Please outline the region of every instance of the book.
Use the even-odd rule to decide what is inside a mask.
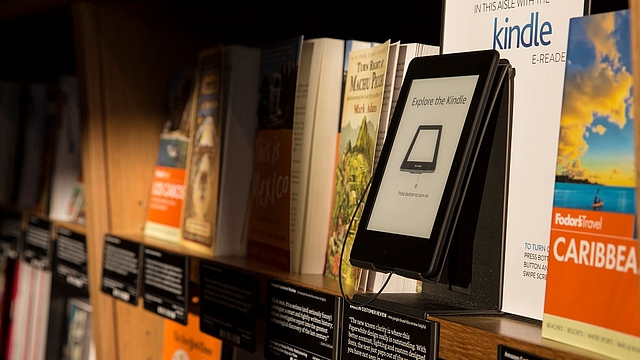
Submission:
[[[190,118],[193,94],[193,69],[185,68],[176,71],[172,77],[168,100],[167,119],[164,123],[160,136],[158,155],[154,169],[152,184],[144,230],[146,236],[170,242],[179,243],[181,239],[181,224],[187,166],[187,158],[189,149],[191,130]]]
[[[221,358],[222,342],[221,340],[201,332],[199,327],[200,323],[200,319],[199,315],[192,313],[188,313],[188,320],[186,326],[171,320],[164,320],[164,338],[162,348],[163,359],[190,359],[217,360]]]
[[[52,277],[52,271],[44,269],[32,269],[35,273],[35,281],[33,285],[33,301],[32,308],[29,310],[32,314],[30,324],[27,325],[27,330],[30,334],[27,346],[27,358],[35,360],[46,360],[47,332],[48,326],[51,295]]]
[[[21,109],[20,105],[22,93],[22,86],[19,82],[3,80],[0,83],[0,127],[2,130],[0,133],[0,173],[6,174],[0,177],[0,204],[5,205],[14,205],[16,200],[17,178],[20,168],[18,163],[19,159],[22,131],[23,131]]]
[[[255,137],[250,200],[247,212],[246,238],[247,244],[247,258],[267,264],[284,271],[290,271],[290,180],[292,160],[293,128],[293,119],[297,76],[301,53],[303,36],[298,36],[267,44],[261,48],[259,100],[258,107],[258,124]]]
[[[349,62],[349,55],[352,50],[357,50],[369,48],[380,44],[381,43],[351,39],[345,40],[345,47],[343,65],[343,72],[341,96],[345,95],[344,94],[347,83],[347,74]],[[331,236],[327,236],[328,244],[326,251],[325,268],[325,274],[327,271],[327,262],[336,256],[332,252],[336,249],[330,245],[332,245],[331,240]],[[362,271],[358,280],[358,290],[365,291],[366,289],[368,271]],[[337,127],[336,156],[335,164],[337,164],[339,152],[341,123]],[[331,203],[333,206],[333,198],[335,194],[335,188],[334,186],[333,191],[334,194],[331,197]],[[342,96],[341,111],[342,113],[342,107],[344,103],[344,98]],[[335,186],[335,180],[333,185]]]
[[[258,102],[258,71],[260,52],[259,48],[236,45],[220,45],[202,52],[199,60],[201,74],[204,66],[215,66],[209,60],[216,58],[215,68],[204,69],[205,77],[200,76],[191,69],[183,69],[176,74],[174,90],[170,94],[170,115],[163,129],[145,231],[147,236],[222,255],[242,255],[244,251],[243,229],[251,178],[251,165],[256,124],[256,110]],[[205,133],[213,142],[212,150],[205,156],[215,161],[206,162],[193,157],[187,166],[187,157],[193,155],[203,157],[199,152],[208,147],[202,147],[189,155],[190,136],[201,136],[192,121],[202,122]],[[187,172],[197,163],[201,168],[193,170],[193,174],[200,171],[200,179],[206,183],[186,185]],[[204,206],[195,201],[199,194],[211,197],[208,205]],[[217,73],[216,84],[203,83],[212,72]],[[209,219],[205,221],[202,214],[196,215],[197,211],[204,211],[205,206]],[[196,81],[204,85],[213,85],[216,89],[204,89]],[[203,170],[206,166],[210,167],[209,178]],[[202,90],[215,92],[202,95]],[[207,123],[214,124],[213,128],[208,127]],[[171,190],[163,193],[162,188]],[[216,108],[208,108],[215,104]],[[196,175],[191,175],[194,181]]]
[[[200,292],[200,287],[194,283],[189,283],[189,288],[190,300],[188,304],[187,323],[184,325],[169,319],[164,320],[164,335],[162,343],[162,359],[181,360],[195,359],[204,360],[218,360],[222,358],[222,340],[206,334],[200,330],[199,302]]]
[[[81,125],[78,86],[78,80],[76,76],[61,76],[59,80],[60,101],[59,108],[59,125],[57,129],[52,174],[49,216],[52,220],[65,221],[75,221],[78,213],[69,210],[77,186],[81,179]]]
[[[190,138],[185,192],[182,215],[182,238],[186,240],[185,245],[195,245],[204,249],[213,250],[215,240],[221,158],[220,153],[222,137],[221,113],[223,97],[222,91],[223,61],[223,47],[221,45],[202,51],[199,55],[194,82],[194,95],[192,99],[190,122],[191,134]]]
[[[30,327],[32,322],[33,311],[35,299],[35,287],[37,275],[36,269],[23,260],[16,261],[15,282],[14,292],[12,296],[11,315],[11,322],[7,338],[7,353],[6,358],[12,360],[27,359],[29,348],[30,338],[33,334]]]
[[[640,351],[640,304],[637,268],[637,214],[635,193],[637,185],[635,139],[636,135],[632,109],[634,88],[630,47],[630,18],[629,9],[573,18],[570,22],[559,134],[550,236],[542,336],[618,359],[638,358]],[[531,273],[544,266],[543,255],[538,254],[535,248],[528,248],[524,265]]]
[[[342,69],[344,54],[344,40],[331,38],[304,39],[297,81],[294,120],[291,177],[290,233],[291,239],[291,272],[307,274],[323,274],[325,262],[326,241],[331,210],[331,199],[333,191],[333,170],[335,166],[335,157],[336,141],[335,130],[339,124],[342,89]]]
[[[44,106],[44,120],[43,127],[39,130],[44,132],[40,168],[40,176],[37,197],[37,202],[33,210],[34,214],[44,217],[48,217],[50,212],[51,192],[56,144],[59,127],[60,113],[59,108],[60,92],[58,83],[49,83],[46,87],[46,98]]]
[[[12,302],[15,285],[15,281],[16,260],[4,255],[0,256],[0,257],[0,286],[0,339],[9,339],[9,331],[11,323],[11,314]],[[0,358],[6,358],[8,341],[4,341],[0,342]]]
[[[47,121],[47,94],[48,88],[46,84],[42,83],[32,83],[27,85],[27,89],[23,121],[24,127],[24,135],[22,139],[22,148],[20,154],[20,171],[16,204],[20,210],[35,211],[40,199],[40,193],[42,180],[45,175],[42,171],[44,157],[49,129],[49,124]]]
[[[349,253],[357,227],[358,219],[364,205],[364,198],[368,183],[372,175],[376,142],[383,98],[390,40],[370,48],[350,51],[341,113],[338,155],[334,178],[334,190],[325,273],[328,278],[337,279],[340,275],[344,284],[353,287],[358,285],[359,269],[351,266],[349,262]],[[343,243],[345,247],[344,256],[341,256]]]
[[[515,6],[501,2],[472,3],[462,0],[448,0],[443,8],[442,40],[441,45],[443,54],[465,51],[487,49],[497,50],[502,58],[506,58],[516,70],[514,89],[512,134],[510,140],[508,192],[502,304],[501,311],[541,320],[543,312],[546,270],[539,269],[540,276],[528,276],[530,269],[524,268],[526,247],[534,245],[545,250],[549,242],[549,219],[551,215],[555,160],[558,136],[557,130],[559,123],[563,80],[566,58],[569,18],[584,15],[586,0],[516,2]],[[540,251],[539,255],[547,255],[547,251]]]
[[[373,166],[374,170],[377,165],[382,149],[391,112],[392,99],[395,88],[396,74],[396,70],[400,47],[400,42],[395,42],[389,44],[389,51],[385,83],[379,124],[378,128]],[[375,290],[370,287],[374,284],[383,284],[379,281],[381,279],[376,272],[365,269],[360,269],[360,277],[358,281],[358,290],[364,291]],[[389,285],[392,285],[391,282],[402,281],[400,277],[392,275]],[[395,286],[387,286],[388,289]]]
[[[373,167],[376,168],[384,142],[390,117],[392,112],[391,108],[395,86],[396,76],[396,70],[400,47],[400,42],[390,43],[387,64],[385,83],[380,118],[377,135]]]
[[[393,114],[404,78],[409,64],[413,58],[417,57],[433,55],[438,55],[440,52],[440,46],[418,43],[401,43],[399,48],[398,55],[393,92],[391,103],[391,108],[390,115]]]
[[[71,297],[67,300],[66,311],[66,334],[62,350],[62,360],[91,360],[96,358],[95,353],[95,344],[93,340],[93,333],[92,328],[93,324],[92,317],[93,308],[90,303],[88,298]]]
[[[246,214],[251,184],[251,175],[255,134],[257,126],[256,119],[256,111],[258,103],[260,48],[235,45],[229,45],[224,47],[224,73],[223,90],[224,94],[223,119],[222,159],[220,174],[218,213],[215,239],[216,243],[215,253],[219,255],[232,255],[243,256],[247,250],[243,234]]]

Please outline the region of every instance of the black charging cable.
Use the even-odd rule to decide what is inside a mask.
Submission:
[[[342,277],[342,264],[347,241],[350,231],[351,227],[360,207],[362,202],[366,196],[368,192],[372,182],[373,174],[369,179],[368,183],[360,197],[353,214],[350,220],[346,231],[343,240],[340,257],[339,258],[339,270],[338,268],[339,285],[341,294],[346,303],[351,305],[360,307],[368,305],[375,301],[386,287],[390,280],[394,272],[389,272],[389,274],[383,285],[381,287],[370,299],[363,303],[359,303],[350,298],[345,294],[343,286]]]

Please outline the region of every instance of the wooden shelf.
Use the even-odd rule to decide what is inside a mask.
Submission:
[[[428,319],[440,323],[440,339],[439,354],[440,358],[449,360],[460,359],[497,359],[498,345],[503,345],[544,358],[573,360],[584,359],[611,359],[604,356],[574,347],[542,338],[541,333],[541,322],[511,315],[489,315],[485,316],[433,316]]]

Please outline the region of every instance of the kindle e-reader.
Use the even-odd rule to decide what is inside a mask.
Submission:
[[[414,58],[408,66],[396,107],[391,119],[378,164],[374,172],[349,259],[353,266],[384,272],[394,272],[403,276],[419,279],[429,279],[438,273],[442,257],[448,247],[474,161],[487,120],[485,114],[491,86],[499,63],[499,53],[494,50],[475,51]]]

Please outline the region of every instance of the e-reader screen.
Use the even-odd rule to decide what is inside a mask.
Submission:
[[[467,114],[478,78],[478,75],[456,77],[413,80],[386,166],[367,227],[369,230],[413,236],[427,239],[431,237],[431,233]],[[426,166],[434,163],[427,161],[433,158],[436,145],[438,143],[438,166],[431,172],[409,171],[401,171],[409,148],[413,141],[413,146],[408,153],[408,159],[412,157],[420,161],[412,163]],[[418,132],[416,138],[416,129],[422,129]]]

